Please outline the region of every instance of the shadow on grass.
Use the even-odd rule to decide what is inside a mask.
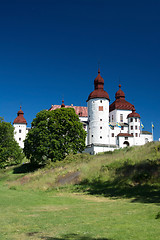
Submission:
[[[132,202],[137,202],[135,201],[146,203],[160,203],[160,188],[156,187],[158,186],[142,185],[133,186],[125,185],[116,185],[116,183],[114,182],[107,182],[95,181],[91,183],[82,182],[78,187],[80,189],[78,190],[87,191],[88,194],[95,195],[101,195],[105,197],[120,198],[133,198]]]
[[[119,168],[115,169],[115,175],[114,180],[105,182],[100,180],[94,180],[90,182],[86,180],[81,182],[79,186],[77,184],[77,189],[84,191],[86,191],[90,194],[95,195],[102,195],[106,197],[123,198],[133,198],[132,202],[133,201],[137,201],[145,203],[160,203],[160,161],[159,159],[155,161],[148,160],[143,161],[143,162],[132,165],[128,162],[126,162]]]
[[[114,239],[104,238],[96,238],[89,236],[84,236],[76,234],[66,234],[68,235],[63,235],[63,236],[59,238],[51,237],[46,237],[48,236],[41,237],[41,239],[48,240],[112,240]]]
[[[45,167],[41,165],[34,165],[30,163],[25,163],[21,165],[16,167],[13,169],[13,173],[16,174],[26,173],[33,172],[39,169]]]

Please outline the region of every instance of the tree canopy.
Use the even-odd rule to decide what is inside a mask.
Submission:
[[[82,152],[85,148],[85,143],[86,133],[81,122],[80,121],[78,116],[73,108],[62,108],[50,111],[43,110],[37,114],[35,118],[32,123],[32,128],[29,132],[24,142],[24,152],[26,156],[32,163],[37,164],[45,164],[49,159],[53,162],[59,160],[63,160],[66,155],[70,153],[74,154],[78,152]]]
[[[12,123],[4,122],[2,117],[1,119],[0,117],[0,168],[4,168],[4,167],[12,165],[21,163],[22,160],[24,156],[21,149],[18,144],[14,138],[14,127],[10,124]]]

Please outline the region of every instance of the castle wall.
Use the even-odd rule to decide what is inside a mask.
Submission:
[[[93,98],[95,99],[90,99],[88,102],[88,141],[88,145],[93,144],[109,144],[109,129],[108,125],[109,119],[109,100],[105,99],[97,98]]]
[[[19,123],[15,123],[13,124],[14,128],[14,135],[15,139],[18,143],[21,148],[24,148],[24,141],[26,137],[26,135],[28,132],[27,127],[26,129],[26,124],[21,124],[23,123],[17,124]]]

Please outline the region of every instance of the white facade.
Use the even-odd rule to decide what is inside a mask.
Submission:
[[[153,137],[151,133],[147,132],[141,132],[140,125],[140,116],[137,112],[136,114],[134,106],[125,100],[125,94],[121,89],[121,85],[119,85],[119,89],[115,95],[116,100],[109,106],[109,98],[108,93],[103,90],[104,80],[100,75],[100,71],[98,71],[98,75],[94,81],[95,90],[90,94],[87,101],[88,103],[88,133],[86,143],[87,141],[87,147],[85,151],[91,154],[95,154],[99,152],[110,151],[128,146],[138,145],[142,145],[148,142],[153,141]]]
[[[13,123],[14,131],[14,137],[17,142],[21,148],[24,148],[24,141],[29,130],[29,128],[27,128],[27,123],[25,117],[24,119],[24,114],[20,106],[20,109],[17,114],[17,116],[14,121]]]
[[[24,141],[28,132],[28,130],[26,124],[17,124],[15,123],[13,124],[14,128],[14,135],[15,139],[18,143],[21,148],[24,148]]]
[[[90,99],[88,102],[88,145],[95,144],[109,144],[109,130],[108,126],[109,116],[109,100],[107,99],[96,98],[94,99]]]

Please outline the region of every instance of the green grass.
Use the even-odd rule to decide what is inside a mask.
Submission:
[[[54,168],[48,168],[36,169],[27,164],[9,168],[5,170],[0,170],[0,214],[1,218],[0,239],[19,240],[36,240],[40,239],[51,240],[127,240],[158,240],[160,235],[160,150],[160,143],[151,143],[141,147],[128,148],[116,151],[113,153],[106,153],[95,156],[84,155],[68,156],[64,162],[55,164]]]
[[[86,239],[91,240],[95,239],[100,240],[115,239],[113,240],[134,239],[141,240],[145,239],[152,240],[158,240],[160,235],[160,230],[159,226],[160,222],[156,217],[157,213],[159,210],[159,206],[155,204],[145,204],[134,202],[124,199],[110,199],[103,197],[98,197],[79,194],[58,192],[52,192],[12,190],[0,185],[1,196],[0,201],[1,222],[0,235],[0,239],[46,239],[50,240],[61,239]]]

